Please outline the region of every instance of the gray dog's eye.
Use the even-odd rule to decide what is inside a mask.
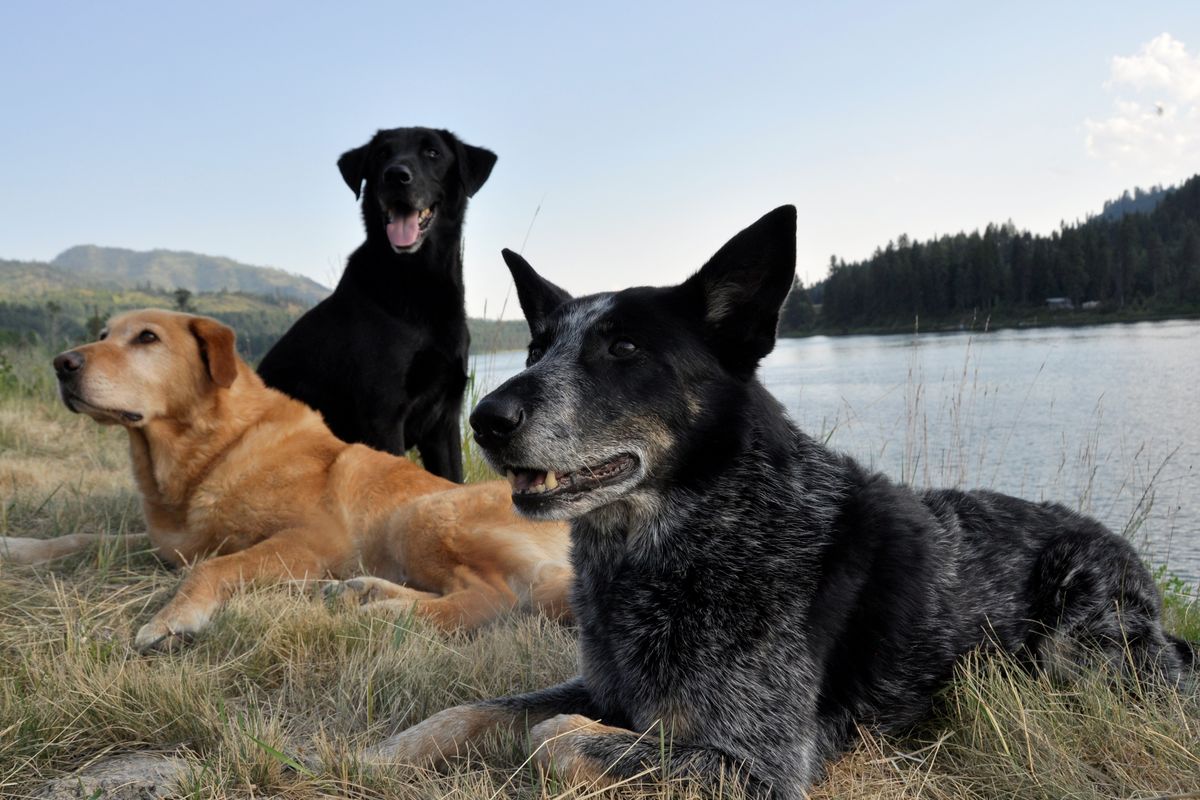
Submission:
[[[425,150],[425,154],[428,158],[432,159],[436,159],[440,156],[440,152],[434,148],[429,148]]]
[[[528,349],[526,366],[529,366],[541,359],[544,354],[544,349],[536,346],[532,346]]]
[[[637,346],[632,342],[626,339],[617,339],[610,347],[609,353],[618,358],[631,356],[638,350]]]

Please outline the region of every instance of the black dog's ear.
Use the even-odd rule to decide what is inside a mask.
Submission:
[[[553,311],[572,298],[566,291],[538,275],[524,258],[511,250],[503,249],[502,255],[514,279],[520,304],[532,334],[541,328],[546,317]]]
[[[725,364],[736,374],[748,376],[752,374],[759,361],[774,348],[780,308],[792,285],[795,271],[797,213],[794,206],[788,205],[773,210],[729,240],[699,271],[680,286],[680,290],[698,302],[707,338]]]
[[[460,178],[467,196],[472,197],[482,186],[488,178],[498,158],[496,154],[487,149],[466,144],[462,142],[448,132],[444,132],[449,139],[454,142],[455,152]]]
[[[366,174],[366,168],[371,148],[374,143],[373,139],[363,146],[344,152],[338,160],[337,165],[345,182],[355,194],[356,199],[360,198],[362,184]]]

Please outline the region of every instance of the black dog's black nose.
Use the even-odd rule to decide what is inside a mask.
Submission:
[[[469,419],[470,424],[475,433],[476,440],[485,447],[503,444],[518,430],[525,420],[525,414],[520,402],[513,395],[493,394],[486,397],[476,406]]]
[[[85,360],[83,355],[76,351],[67,351],[55,357],[53,361],[53,365],[57,375],[61,379],[72,375],[82,368]]]
[[[384,178],[385,182],[396,182],[402,184],[408,184],[412,182],[414,177],[410,168],[404,165],[391,165],[386,168],[384,172]]]

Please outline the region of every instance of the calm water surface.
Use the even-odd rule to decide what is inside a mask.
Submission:
[[[782,340],[760,368],[760,377],[804,430],[869,465],[916,486],[986,487],[1032,499],[1058,501],[1093,515],[1132,538],[1147,559],[1195,583],[1200,574],[1200,321],[994,332],[987,334],[940,334],[834,337]],[[523,367],[523,352],[478,356],[474,365],[482,386],[493,388]]]

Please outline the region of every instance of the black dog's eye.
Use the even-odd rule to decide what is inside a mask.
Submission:
[[[159,341],[159,337],[156,334],[149,330],[144,330],[139,333],[135,341],[140,344],[151,344]]]
[[[540,360],[544,354],[544,349],[539,346],[529,346],[526,365],[528,367]]]
[[[437,149],[433,148],[427,148],[424,152],[425,156],[431,159],[436,159],[440,157],[440,153]]]
[[[609,351],[612,356],[619,358],[623,358],[631,356],[637,352],[638,348],[634,343],[626,339],[618,339],[610,346]]]

